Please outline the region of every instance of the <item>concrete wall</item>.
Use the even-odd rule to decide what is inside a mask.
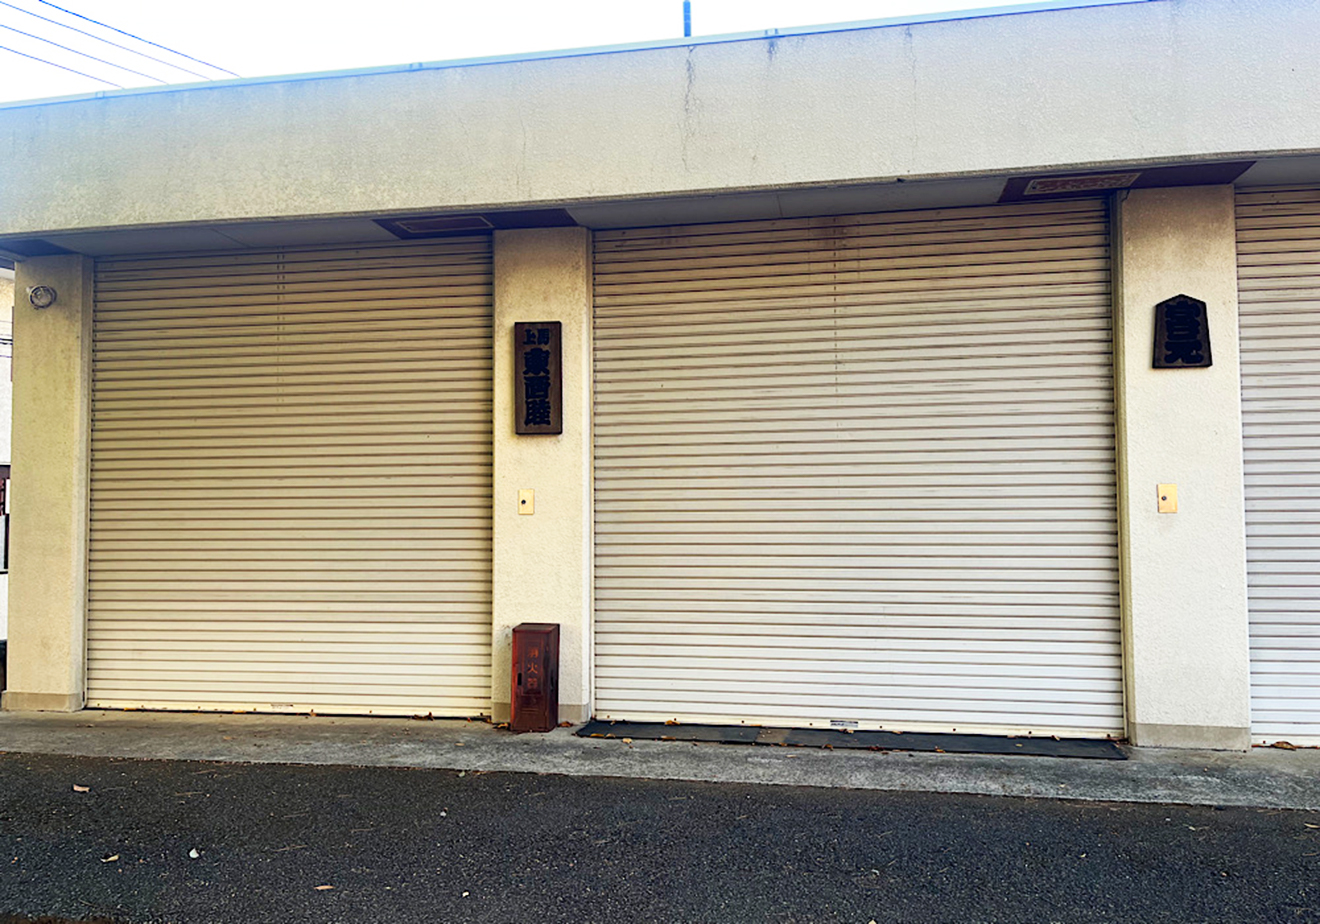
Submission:
[[[12,506],[9,600],[8,690],[2,695],[4,709],[75,710],[84,703],[91,348],[92,260],[79,256],[33,258],[18,265],[17,285],[20,292],[33,285],[51,285],[59,294],[55,304],[41,311],[25,305],[14,314],[15,340],[22,344],[14,359],[13,477],[23,487],[15,493]]]
[[[1245,748],[1249,743],[1249,665],[1234,210],[1232,186],[1133,191],[1118,197],[1114,226],[1116,324],[1115,335],[1126,688],[1129,736],[1143,745]],[[1209,369],[1152,369],[1155,304],[1182,293],[1207,302],[1214,364]],[[1178,512],[1157,513],[1157,484],[1177,484]]]
[[[1320,151],[1320,121],[1314,118],[1314,88],[1320,85],[1320,5],[1286,0],[1157,0],[1145,3],[521,62],[213,87],[0,109],[0,234],[285,217],[454,209],[1034,170],[1117,162],[1135,164],[1278,151]]]
[[[496,232],[494,244],[494,532],[492,686],[494,720],[508,721],[510,706],[511,629],[523,621],[560,623],[560,718],[580,723],[590,716],[592,669],[592,386],[591,237],[584,228]],[[559,435],[518,435],[514,433],[514,401],[513,326],[516,321],[561,321],[563,402],[563,432]],[[534,490],[534,514],[519,515],[518,491]]]

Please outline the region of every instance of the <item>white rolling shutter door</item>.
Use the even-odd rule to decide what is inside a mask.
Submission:
[[[612,718],[937,730],[1103,735],[1123,730],[1118,599],[1109,262],[1106,209],[1095,199],[917,212],[604,232],[596,235],[596,621],[597,715]]]
[[[485,237],[383,246],[348,246],[100,261],[96,273],[87,698],[93,706],[343,713],[477,715],[490,711],[492,279],[490,241]]]
[[[1320,744],[1320,188],[1241,191],[1237,200],[1242,393],[1251,653],[1252,734],[1258,741]]]

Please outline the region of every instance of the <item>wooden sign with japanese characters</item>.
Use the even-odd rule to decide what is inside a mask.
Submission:
[[[1209,327],[1206,302],[1185,295],[1178,295],[1156,305],[1156,319],[1153,362],[1153,368],[1203,368],[1212,366]]]
[[[562,387],[561,324],[557,321],[547,322],[517,322],[514,326],[515,432],[519,434],[562,434]]]

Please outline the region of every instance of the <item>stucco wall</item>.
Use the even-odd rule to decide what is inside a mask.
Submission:
[[[1115,329],[1126,689],[1129,735],[1136,744],[1161,746],[1246,747],[1249,743],[1249,674],[1246,563],[1240,403],[1234,197],[1232,186],[1135,190],[1118,198],[1113,234],[1117,259]],[[1206,301],[1214,365],[1204,369],[1152,369],[1155,304],[1181,293]],[[1157,484],[1177,484],[1177,513],[1158,513]]]
[[[18,265],[17,288],[43,284],[55,288],[59,299],[45,310],[26,309],[15,313],[15,339],[23,345],[15,354],[14,481],[23,487],[14,494],[12,509],[8,688],[0,701],[5,709],[76,710],[84,703],[89,431],[91,358],[92,261],[79,255],[37,258]]]
[[[1163,162],[1265,151],[1320,151],[1320,122],[1314,118],[1314,88],[1320,85],[1320,5],[1289,0],[1158,0],[1143,3],[587,56],[130,95],[0,110],[0,234],[138,225],[544,203],[1027,170],[1115,162]]]
[[[590,287],[591,246],[589,233],[580,227],[496,232],[494,259],[494,449],[492,702],[495,721],[509,720],[511,692],[510,672],[512,627],[524,622],[547,622],[560,624],[560,718],[582,722],[590,717],[592,664],[591,292]],[[563,432],[558,435],[515,435],[514,428],[513,325],[518,321],[561,321]],[[534,490],[533,515],[519,515],[518,491]]]
[[[10,448],[12,411],[12,314],[14,302],[14,272],[0,267],[0,463],[8,463],[12,460]],[[8,572],[0,573],[0,639],[7,639],[8,589]]]

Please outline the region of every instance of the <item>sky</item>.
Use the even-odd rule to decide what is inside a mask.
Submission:
[[[683,36],[682,0],[279,0],[0,0],[0,102],[61,96],[132,87],[309,72],[626,43]],[[694,36],[893,17],[997,5],[995,0],[691,0]]]

